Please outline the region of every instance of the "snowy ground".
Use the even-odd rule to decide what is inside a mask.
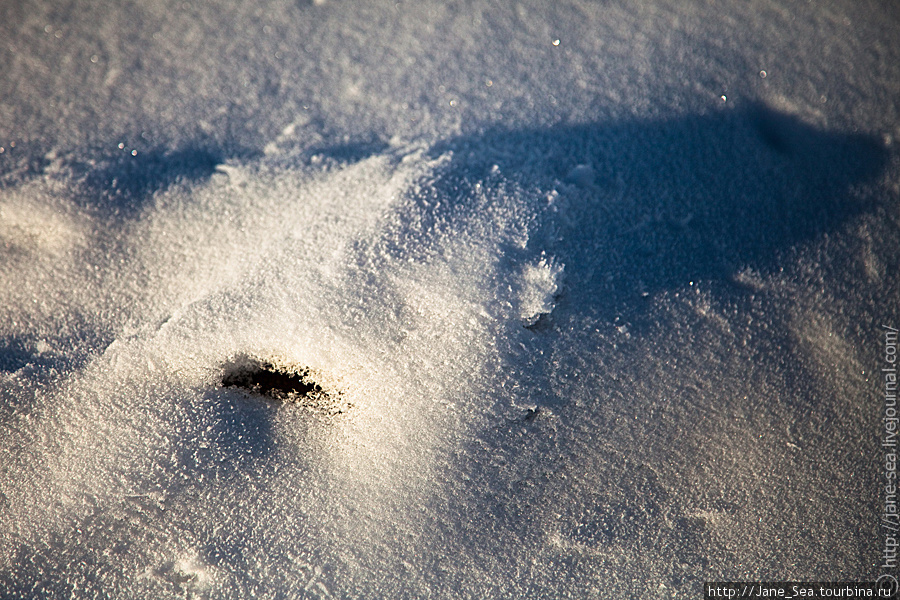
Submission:
[[[884,528],[885,326],[900,327],[900,13],[895,2],[400,2],[118,2],[1,0],[0,22],[0,598],[698,598],[703,580],[873,580],[883,574]],[[300,373],[319,387],[308,398],[273,399],[227,384],[253,360]]]

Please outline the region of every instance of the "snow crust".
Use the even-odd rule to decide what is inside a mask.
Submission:
[[[900,106],[900,19],[883,3],[677,2],[361,3],[317,0],[311,3],[27,2],[0,5],[0,268],[0,598],[697,598],[703,580],[868,580],[879,576],[882,465],[878,462],[880,324],[900,326]],[[254,361],[307,377],[334,403],[326,407],[225,384],[229,368]]]
[[[555,307],[554,296],[560,289],[559,281],[564,267],[549,262],[546,256],[542,256],[536,263],[524,265],[521,276],[523,284],[521,294],[521,307],[520,312],[523,319],[527,325],[534,325],[542,315],[548,315]]]

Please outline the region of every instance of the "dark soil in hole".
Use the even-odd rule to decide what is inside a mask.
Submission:
[[[277,398],[299,395],[306,396],[312,393],[321,393],[322,389],[319,385],[307,380],[308,373],[290,373],[279,370],[269,363],[258,363],[258,364],[241,368],[225,374],[221,383],[227,387],[241,387],[263,395]]]
[[[309,369],[303,368],[286,367],[249,357],[241,357],[226,365],[222,380],[222,386],[237,388],[275,400],[285,402],[294,402],[326,414],[341,414],[350,406],[340,400],[339,394],[329,393],[312,379]]]

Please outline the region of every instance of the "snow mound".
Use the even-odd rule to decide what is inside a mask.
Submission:
[[[287,557],[306,552],[307,561],[278,562],[293,587],[336,551],[397,553],[392,537],[398,525],[405,536],[425,536],[421,523],[407,516],[423,509],[441,486],[442,472],[460,437],[470,436],[493,409],[492,391],[498,369],[524,332],[521,326],[552,310],[562,268],[540,248],[529,247],[529,225],[543,208],[537,200],[498,179],[461,188],[453,195],[440,187],[450,155],[428,158],[420,147],[395,146],[353,163],[312,159],[285,167],[283,157],[221,164],[210,178],[162,188],[120,234],[121,259],[109,266],[93,257],[103,286],[123,300],[111,315],[90,285],[71,296],[72,309],[100,315],[111,341],[83,365],[67,370],[53,386],[37,391],[29,410],[12,417],[19,441],[3,465],[12,468],[17,456],[39,457],[26,481],[0,481],[2,522],[19,524],[4,531],[3,569],[13,568],[25,551],[87,519],[101,519],[104,529],[83,526],[83,536],[62,543],[68,552],[81,552],[126,580],[140,570],[139,588],[146,592],[235,589],[234,555],[209,554],[214,539],[241,538],[243,560],[258,561],[241,569],[240,577],[262,578],[263,553]],[[42,283],[49,289],[69,290],[80,266],[59,261],[56,280]],[[100,535],[113,536],[128,553],[104,555]],[[31,374],[24,368],[5,377],[29,386]],[[29,220],[24,216],[7,227],[21,238]],[[131,530],[126,514],[140,512],[140,531]],[[235,477],[247,478],[240,488],[223,483]],[[304,515],[314,515],[315,531],[308,529]],[[34,501],[38,496],[58,499],[50,505]],[[52,240],[77,239],[56,231]],[[329,499],[313,491],[330,489]]]

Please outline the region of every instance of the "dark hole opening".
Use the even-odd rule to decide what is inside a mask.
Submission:
[[[227,387],[241,387],[268,396],[274,397],[300,395],[306,396],[314,392],[322,392],[321,387],[314,383],[306,380],[307,373],[291,373],[278,370],[272,364],[258,364],[255,368],[247,367],[228,373],[223,377],[222,384]]]
[[[294,371],[277,367],[271,363],[249,359],[240,364],[228,366],[222,380],[222,385],[226,387],[239,387],[274,399],[287,399],[305,397],[316,397],[325,394],[321,387],[310,379],[308,370],[302,369]]]
[[[280,365],[250,357],[242,356],[227,364],[221,382],[224,387],[237,388],[274,400],[299,404],[322,414],[335,415],[344,413],[351,406],[343,400],[342,394],[327,391],[312,379],[312,374],[308,368]]]

